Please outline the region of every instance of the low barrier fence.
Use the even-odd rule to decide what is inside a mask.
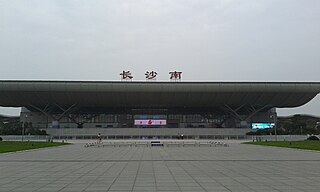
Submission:
[[[184,135],[183,140],[240,140],[263,141],[288,141],[303,140],[308,139],[309,135],[264,135],[254,136],[256,135]],[[84,135],[80,136],[68,135],[59,136],[59,135],[54,136],[44,135],[26,135],[22,137],[21,135],[0,135],[1,138],[5,141],[23,141],[21,140],[29,141],[27,140],[34,141],[47,141],[52,139],[57,140],[93,140],[97,139],[97,135]],[[182,139],[178,136],[129,136],[123,135],[125,136],[117,135],[102,135],[102,139],[107,140],[128,140],[132,139],[137,140],[173,140]]]
[[[168,140],[162,141],[164,140],[151,140],[149,141],[105,141],[101,142],[101,141],[87,143],[83,146],[86,147],[189,147],[187,146],[196,147],[200,147],[204,146],[211,147],[229,147],[229,144],[226,143],[221,141],[210,141],[206,140],[202,141],[193,140],[187,141],[181,141],[176,140],[172,141]]]
[[[256,136],[252,135],[250,140],[255,141],[292,141],[305,140],[310,136],[308,135],[262,135]]]
[[[50,136],[42,135],[23,135],[25,136],[19,135],[0,135],[1,138],[5,141],[22,141],[22,140],[26,141],[30,140],[28,141],[47,141],[52,138]]]

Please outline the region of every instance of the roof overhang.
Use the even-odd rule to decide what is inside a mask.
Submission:
[[[249,106],[263,106],[283,108],[300,106],[306,103],[316,96],[320,91],[320,82],[143,82],[111,81],[0,81],[0,106],[11,107],[27,107],[31,105],[42,107],[50,104],[54,104],[67,107],[75,104],[79,107],[129,108],[176,108],[180,107],[185,108],[213,108],[226,105],[234,107],[246,105]]]

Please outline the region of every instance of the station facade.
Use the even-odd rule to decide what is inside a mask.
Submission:
[[[189,82],[127,82],[105,81],[0,81],[0,106],[22,107],[20,119],[26,127],[34,127],[45,130],[52,136],[62,138],[91,138],[100,133],[106,138],[112,139],[139,138],[175,138],[178,134],[183,134],[188,138],[205,138],[242,137],[253,128],[261,124],[265,125],[274,126],[277,119],[276,108],[287,108],[300,106],[308,102],[320,92],[320,83],[314,82]]]

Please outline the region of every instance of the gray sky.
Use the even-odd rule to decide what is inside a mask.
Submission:
[[[148,70],[158,71],[158,81],[167,81],[169,78],[168,71],[178,70],[183,72],[182,77],[184,81],[320,81],[320,0],[314,0],[162,0],[56,0],[0,0],[0,79],[102,80],[119,80],[121,70],[131,70],[135,80],[144,80],[144,73]],[[308,113],[320,116],[320,99],[318,95],[313,101],[305,106],[294,109],[279,110],[280,115],[299,113]],[[17,113],[17,110],[2,109],[0,113]]]

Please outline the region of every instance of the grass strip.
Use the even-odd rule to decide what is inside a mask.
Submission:
[[[289,148],[304,149],[309,150],[313,150],[320,151],[320,141],[268,141],[264,142],[246,142],[243,144],[251,144],[265,146],[271,146]]]
[[[21,142],[23,141],[0,141],[0,153],[12,152],[25,150],[41,148],[57,146],[65,145],[69,143],[62,143],[52,142],[54,143],[48,142],[43,142],[27,141]]]

